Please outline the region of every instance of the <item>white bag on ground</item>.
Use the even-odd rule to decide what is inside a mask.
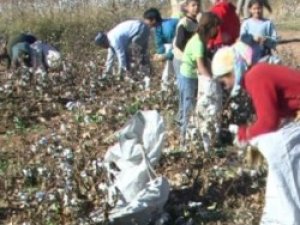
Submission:
[[[221,88],[218,83],[214,80],[207,76],[201,75],[198,78],[198,93],[196,109],[196,117],[195,122],[196,126],[199,130],[202,136],[205,151],[207,151],[211,145],[213,140],[212,139],[216,136],[219,131],[219,126],[220,126],[218,117],[222,107],[222,93]]]
[[[169,191],[169,185],[166,179],[162,177],[156,177],[153,167],[157,164],[161,156],[165,132],[163,118],[159,115],[157,111],[145,111],[136,113],[130,121],[119,133],[119,143],[110,148],[105,156],[105,165],[107,165],[108,177],[114,176],[114,180],[110,180],[108,191],[110,196],[120,193],[120,198],[117,205],[109,214],[109,218],[112,224],[133,224],[146,225],[156,216],[161,213],[164,205],[168,199]],[[116,165],[118,169],[113,169],[112,162]],[[103,217],[99,216],[99,221],[103,221]],[[112,205],[112,198],[110,203]]]
[[[58,68],[61,64],[61,53],[55,48],[51,45],[47,43],[41,41],[37,41],[31,45],[31,47],[34,51],[35,53],[35,57],[38,57],[37,62],[37,64],[46,64],[44,65],[37,65],[38,67],[45,66],[48,68],[54,69]]]
[[[267,181],[266,194],[266,198],[263,216],[262,215],[261,225],[300,225],[300,123],[292,122],[279,129],[278,131],[263,135],[251,140],[251,144],[258,148],[261,153],[263,154],[267,161],[269,170]]]

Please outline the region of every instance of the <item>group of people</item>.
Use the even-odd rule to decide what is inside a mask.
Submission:
[[[172,0],[172,8],[181,10],[173,13],[173,17],[167,18],[162,18],[160,11],[154,7],[145,11],[142,19],[128,20],[119,24],[108,32],[99,32],[95,38],[95,44],[108,50],[107,59],[102,77],[109,78],[113,73],[114,59],[118,59],[118,74],[121,78],[130,74],[132,61],[131,47],[137,49],[140,54],[140,63],[145,66],[152,61],[166,63],[162,73],[161,91],[167,91],[172,84],[169,74],[174,73],[175,83],[178,90],[179,107],[176,119],[180,127],[180,136],[181,146],[185,147],[187,130],[191,124],[191,116],[195,111],[200,123],[199,127],[205,150],[209,150],[213,144],[212,138],[217,136],[220,129],[220,113],[222,109],[222,93],[227,89],[231,97],[237,95],[243,88],[251,98],[255,111],[255,121],[251,124],[241,124],[229,127],[230,131],[236,135],[236,143],[255,145],[265,157],[269,166],[265,212],[262,220],[263,224],[300,225],[300,169],[300,125],[298,121],[300,117],[300,72],[284,66],[271,64],[278,61],[270,60],[277,43],[277,32],[271,20],[265,18],[263,12],[265,8],[272,10],[267,0],[247,0],[239,1],[238,10],[229,0],[210,0],[211,6],[209,11],[204,13],[199,0],[185,0],[174,5]],[[6,40],[1,44],[0,53],[0,60],[7,59],[8,67],[17,68],[23,66],[31,67],[35,70],[47,71],[58,67],[61,63],[61,55],[59,51],[49,44],[44,42],[29,34],[21,33]],[[152,28],[154,31],[156,52],[150,60],[148,53],[148,45]],[[241,21],[238,14],[245,7],[244,13],[245,19]]]
[[[246,91],[252,100],[255,111],[255,120],[250,124],[242,124],[230,129],[237,137],[236,143],[242,144],[246,143],[255,145],[265,157],[269,166],[269,172],[267,184],[265,213],[262,220],[263,224],[298,225],[300,220],[300,184],[299,173],[300,125],[297,121],[300,114],[300,71],[280,65],[274,65],[270,59],[277,43],[277,33],[273,23],[264,17],[263,11],[265,6],[271,13],[272,10],[268,1],[258,0],[240,1],[239,10],[227,0],[211,0],[212,6],[209,12],[201,12],[199,0],[186,0],[180,6],[181,11],[172,18],[162,18],[160,12],[154,8],[147,10],[144,14],[143,20],[131,20],[121,23],[107,33],[100,32],[95,39],[96,44],[109,49],[106,65],[105,75],[110,74],[115,54],[119,62],[119,75],[124,76],[130,69],[130,44],[138,45],[143,55],[143,63],[148,63],[147,52],[150,30],[154,28],[156,49],[156,53],[153,57],[152,61],[162,61],[166,62],[162,77],[162,91],[169,87],[169,71],[174,70],[179,96],[179,104],[178,121],[180,125],[180,133],[181,143],[185,143],[186,132],[190,122],[190,115],[196,110],[207,124],[218,132],[218,114],[222,108],[221,98],[222,88],[228,90],[231,96],[235,96],[242,88]],[[241,22],[236,12],[241,9],[241,3],[247,6],[246,18]],[[208,150],[212,142],[205,142],[204,147]],[[202,134],[203,141],[212,136]],[[214,109],[210,110],[211,105],[206,103],[216,104]]]
[[[205,102],[209,99],[214,98],[215,106],[208,115],[201,110],[197,110],[201,121],[200,127],[205,127],[201,132],[202,136],[209,136],[204,143],[206,150],[212,143],[211,136],[218,136],[219,128],[217,114],[221,107],[221,94],[217,96],[210,90],[203,92],[203,88],[197,88],[206,83],[209,88],[221,93],[219,85],[212,81],[211,61],[217,50],[223,47],[232,45],[238,40],[251,48],[250,50],[240,44],[236,47],[244,49],[245,53],[251,54],[251,59],[247,60],[246,64],[240,63],[239,67],[245,68],[260,61],[266,56],[270,56],[277,43],[277,34],[273,23],[263,17],[263,9],[266,5],[265,1],[259,0],[251,0],[247,5],[250,16],[241,23],[235,7],[232,3],[226,0],[211,0],[212,8],[207,12],[202,12],[200,0],[185,0],[180,6],[181,12],[179,17],[163,18],[157,8],[151,8],[145,11],[142,20],[129,20],[121,23],[108,32],[99,32],[95,39],[96,45],[109,49],[103,77],[108,77],[112,72],[115,55],[119,63],[118,76],[123,76],[131,70],[131,57],[130,50],[132,46],[139,47],[141,55],[141,64],[150,63],[147,51],[151,28],[154,28],[156,52],[151,59],[156,62],[166,62],[162,74],[161,91],[167,91],[170,86],[170,74],[174,72],[179,94],[179,108],[176,120],[180,125],[181,143],[184,147],[186,140],[186,135],[191,115],[197,105],[198,109],[209,107]],[[207,127],[214,127],[209,129]]]
[[[58,68],[61,64],[61,53],[55,48],[51,45],[38,39],[33,35],[25,33],[21,33],[19,34],[13,35],[8,38],[1,38],[0,56],[0,60],[7,60],[7,69],[15,69],[25,66],[23,67],[31,68],[33,72],[42,73],[46,73],[50,69],[54,69]]]

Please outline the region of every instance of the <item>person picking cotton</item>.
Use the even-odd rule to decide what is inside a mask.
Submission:
[[[117,57],[119,65],[118,74],[120,77],[124,77],[124,76],[130,69],[131,60],[130,53],[130,47],[134,45],[135,47],[139,48],[141,56],[141,60],[142,64],[146,64],[148,61],[147,55],[148,45],[148,41],[150,34],[150,30],[149,26],[142,21],[138,20],[129,20],[119,24],[107,33],[99,32],[95,38],[95,44],[103,48],[108,49],[108,53],[106,62],[105,66],[105,70],[102,76],[104,78],[113,72],[114,58]]]
[[[198,30],[196,34],[189,40],[185,48],[182,59],[182,64],[180,70],[180,75],[178,80],[179,92],[179,107],[181,131],[181,144],[184,148],[186,137],[186,131],[189,124],[190,117],[195,108],[196,103],[197,99],[198,85],[198,78],[199,74],[210,77],[211,76],[209,64],[208,59],[206,54],[207,52],[206,48],[208,40],[213,37],[217,34],[217,29],[220,22],[217,16],[212,13],[204,13],[201,18],[199,24]]]
[[[48,43],[39,40],[34,43],[30,45],[31,51],[31,64],[34,71],[39,72],[47,72],[50,70],[54,70],[60,68],[62,60],[61,58],[61,54],[58,50]]]
[[[162,19],[160,12],[155,8],[151,8],[144,12],[144,20],[147,25],[155,29],[155,34],[156,54],[154,55],[153,60],[158,62],[161,61],[166,61],[165,66],[162,74],[162,78],[161,91],[168,91],[170,73],[174,73],[172,61],[173,61],[173,50],[172,46],[173,40],[175,36],[178,19],[166,18],[168,19]]]
[[[238,126],[238,141],[241,143],[248,143],[255,147],[260,151],[267,161],[269,170],[267,181],[265,206],[261,224],[274,224],[294,225],[299,224],[300,218],[300,150],[300,123],[295,121],[300,109],[300,71],[288,67],[277,65],[272,65],[265,63],[259,63],[252,66],[246,66],[237,73],[235,66],[242,59],[246,65],[245,58],[240,55],[234,47],[224,47],[217,51],[212,62],[212,70],[214,78],[224,85],[229,90],[236,89],[236,85],[246,90],[252,100],[256,116],[256,120],[251,124]]]
[[[15,69],[23,65],[29,67],[31,66],[31,54],[30,45],[37,41],[36,37],[30,34],[22,33],[19,34],[11,36],[6,40],[5,39],[2,45],[0,57],[1,60],[7,60],[7,69],[11,68]]]

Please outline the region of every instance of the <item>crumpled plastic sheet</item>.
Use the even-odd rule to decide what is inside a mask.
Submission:
[[[220,125],[219,120],[220,114],[222,107],[222,91],[220,85],[215,81],[206,76],[202,75],[198,77],[198,95],[196,109],[196,116],[194,119],[195,121],[193,122],[200,132],[202,137],[205,151],[208,151],[211,146],[213,142],[213,138],[216,137],[220,129]]]
[[[259,149],[267,161],[269,170],[267,180],[265,207],[261,222],[261,225],[300,225],[300,143],[300,122],[290,122],[277,131],[262,135],[255,138],[250,142],[252,145]]]
[[[157,165],[161,156],[165,133],[165,129],[163,119],[157,111],[141,111],[136,113],[126,126],[118,132],[120,142],[109,148],[105,156],[105,163],[109,178],[114,177],[109,180],[108,189],[108,203],[112,205],[117,202],[113,210],[109,212],[109,219],[112,224],[134,224],[133,221],[140,225],[147,224],[162,212],[164,204],[166,203],[169,193],[169,184],[166,178],[157,176],[154,171],[153,166]],[[95,218],[99,222],[104,220],[103,214]],[[118,201],[115,201],[116,196],[119,196]]]

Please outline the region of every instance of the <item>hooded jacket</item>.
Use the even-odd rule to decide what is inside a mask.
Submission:
[[[234,43],[237,39],[239,37],[240,29],[240,23],[238,15],[236,14],[236,10],[235,6],[231,3],[226,1],[219,1],[219,2],[215,4],[211,10],[211,12],[217,15],[221,21],[221,25],[219,27],[217,36],[213,39],[210,40],[208,44],[208,48],[213,50],[218,48],[224,45],[230,45]]]

